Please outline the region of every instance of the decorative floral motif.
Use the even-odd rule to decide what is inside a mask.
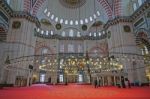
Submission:
[[[59,30],[62,28],[61,24],[56,24],[56,29]]]
[[[131,30],[130,26],[126,25],[123,27],[125,32],[131,32]]]
[[[45,25],[50,26],[51,24],[51,22],[49,20],[45,19],[41,19],[41,23]]]
[[[60,3],[67,8],[76,8],[80,7],[86,3],[86,0],[60,0]]]
[[[82,25],[82,30],[85,31],[87,30],[87,25]]]
[[[14,21],[12,25],[13,28],[15,29],[19,29],[21,26],[21,22],[19,21]]]

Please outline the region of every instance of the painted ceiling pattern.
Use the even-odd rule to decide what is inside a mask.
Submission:
[[[65,7],[75,9],[73,8],[78,8],[85,4],[86,2],[86,0],[59,0],[60,3]]]
[[[113,16],[120,16],[121,14],[121,7],[122,5],[121,4],[122,0],[97,0],[102,7],[103,7],[106,12],[106,13],[110,20]],[[31,10],[32,12],[32,13],[35,17],[38,11],[42,6],[46,0],[24,0],[24,11],[30,12]]]

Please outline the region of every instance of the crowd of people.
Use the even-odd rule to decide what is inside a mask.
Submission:
[[[101,80],[99,79],[95,79],[94,84],[95,88],[97,88],[101,86]]]
[[[120,88],[131,88],[131,84],[129,79],[127,78],[121,77],[121,78],[120,82],[116,85]],[[101,79],[97,79],[97,77],[94,81],[94,85],[96,89],[97,88],[101,86]]]

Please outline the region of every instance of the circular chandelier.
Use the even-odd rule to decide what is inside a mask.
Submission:
[[[73,9],[78,8],[82,6],[86,3],[86,0],[59,0],[62,5],[67,8],[72,8]]]

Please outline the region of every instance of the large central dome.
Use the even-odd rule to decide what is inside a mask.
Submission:
[[[59,0],[62,5],[67,8],[76,8],[80,7],[86,3],[86,0]]]

